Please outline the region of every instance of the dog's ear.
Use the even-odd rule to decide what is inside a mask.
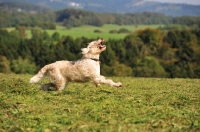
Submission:
[[[83,54],[87,54],[89,50],[88,48],[82,48],[81,50],[82,52],[81,53]]]

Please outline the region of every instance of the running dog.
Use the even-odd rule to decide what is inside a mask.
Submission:
[[[88,44],[87,48],[82,48],[82,55],[83,55],[81,59],[76,61],[64,61],[66,60],[61,61],[57,61],[54,63],[49,64],[45,66],[34,76],[30,79],[30,83],[36,83],[43,79],[46,76],[48,76],[50,80],[50,83],[44,84],[41,87],[41,89],[47,91],[51,89],[49,88],[53,88],[53,90],[57,90],[60,91],[64,89],[70,81],[71,82],[85,82],[92,81],[97,87],[101,84],[107,84],[111,86],[119,87],[123,86],[121,82],[117,82],[117,83],[109,79],[105,79],[105,77],[101,75],[100,74],[100,63],[99,59],[100,55],[101,52],[106,50],[106,45],[104,45],[104,41],[103,39],[99,39],[94,41],[93,41]]]

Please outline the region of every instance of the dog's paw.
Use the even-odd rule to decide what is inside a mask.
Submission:
[[[49,89],[47,85],[46,84],[42,84],[44,85],[41,85],[41,90],[46,91],[50,90]]]
[[[122,87],[122,83],[121,82],[117,82],[116,85],[116,87]]]
[[[95,84],[97,88],[98,86],[99,88],[100,84]]]

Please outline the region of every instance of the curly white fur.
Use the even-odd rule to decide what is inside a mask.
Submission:
[[[109,79],[105,79],[105,77],[100,75],[100,63],[99,61],[100,53],[106,49],[106,45],[103,45],[104,41],[103,39],[98,39],[100,40],[93,41],[88,44],[87,48],[81,48],[83,56],[80,60],[74,61],[56,61],[55,63],[49,64],[45,66],[34,76],[30,79],[30,83],[36,83],[40,81],[43,77],[48,76],[50,80],[50,83],[44,84],[42,85],[42,89],[45,90],[49,90],[50,86],[51,87],[55,88],[55,90],[62,90],[67,86],[68,82],[85,82],[92,81],[98,87],[101,83],[110,85],[111,86],[121,87],[123,83],[119,82],[116,83]]]

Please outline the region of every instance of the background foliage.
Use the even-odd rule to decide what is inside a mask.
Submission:
[[[116,40],[110,39],[106,41],[107,49],[106,51],[102,53],[100,58],[102,62],[101,69],[102,74],[109,76],[120,76],[153,77],[181,77],[200,78],[200,43],[199,38],[200,30],[165,30],[146,28],[148,29],[142,29],[128,35],[123,39]],[[58,32],[56,32],[50,36],[44,31],[37,29],[32,30],[32,38],[28,39],[22,35],[19,29],[9,32],[5,30],[0,30],[0,38],[1,42],[0,46],[1,64],[1,72],[9,72],[10,70],[15,73],[35,73],[40,68],[47,64],[60,60],[76,60],[81,58],[80,49],[87,46],[87,43],[94,39],[83,38],[73,38],[70,36],[60,36]]]
[[[131,13],[124,14],[106,13],[100,13],[74,9],[65,9],[57,11],[44,13],[33,13],[25,12],[9,11],[2,9],[0,9],[1,16],[0,17],[0,28],[7,27],[17,26],[19,25],[27,27],[40,27],[44,29],[55,29],[56,26],[55,23],[59,23],[69,28],[76,26],[87,25],[101,26],[105,24],[131,25],[146,24],[148,25],[153,24],[180,24],[190,26],[195,26],[199,27],[200,25],[200,17],[194,16],[182,16],[178,17],[166,16],[164,14],[158,13],[149,12]]]
[[[12,72],[17,73],[35,73],[40,68],[47,64],[60,60],[76,60],[81,58],[80,49],[87,46],[87,43],[97,38],[92,37],[88,38],[84,37],[72,37],[72,35],[62,35],[58,32],[53,32],[56,28],[56,24],[63,25],[67,28],[62,31],[66,32],[70,30],[70,28],[84,25],[92,25],[96,27],[91,34],[100,34],[97,36],[102,37],[101,34],[106,34],[104,29],[102,28],[105,23],[107,26],[118,25],[133,25],[138,30],[134,32],[127,28],[123,28],[107,31],[106,40],[107,50],[103,52],[100,59],[102,63],[101,67],[103,75],[112,76],[161,77],[183,77],[200,78],[200,32],[199,28],[200,24],[200,17],[185,16],[183,17],[172,17],[157,13],[141,12],[143,13],[127,14],[98,13],[81,10],[67,9],[54,12],[40,13],[17,12],[12,10],[8,11],[4,9],[0,9],[1,14],[0,19],[0,60],[2,60],[0,67],[1,67],[0,71],[6,73]],[[166,25],[156,29],[150,28],[140,29],[138,24],[159,24]],[[108,39],[112,34],[119,34],[123,37],[116,39],[112,39]],[[81,33],[86,34],[90,29],[86,26],[85,31],[79,31],[77,28],[75,34]],[[15,27],[15,30],[8,31],[2,28],[5,27]],[[174,24],[179,24],[180,26],[173,27]],[[43,29],[51,29],[49,30],[41,30]]]

